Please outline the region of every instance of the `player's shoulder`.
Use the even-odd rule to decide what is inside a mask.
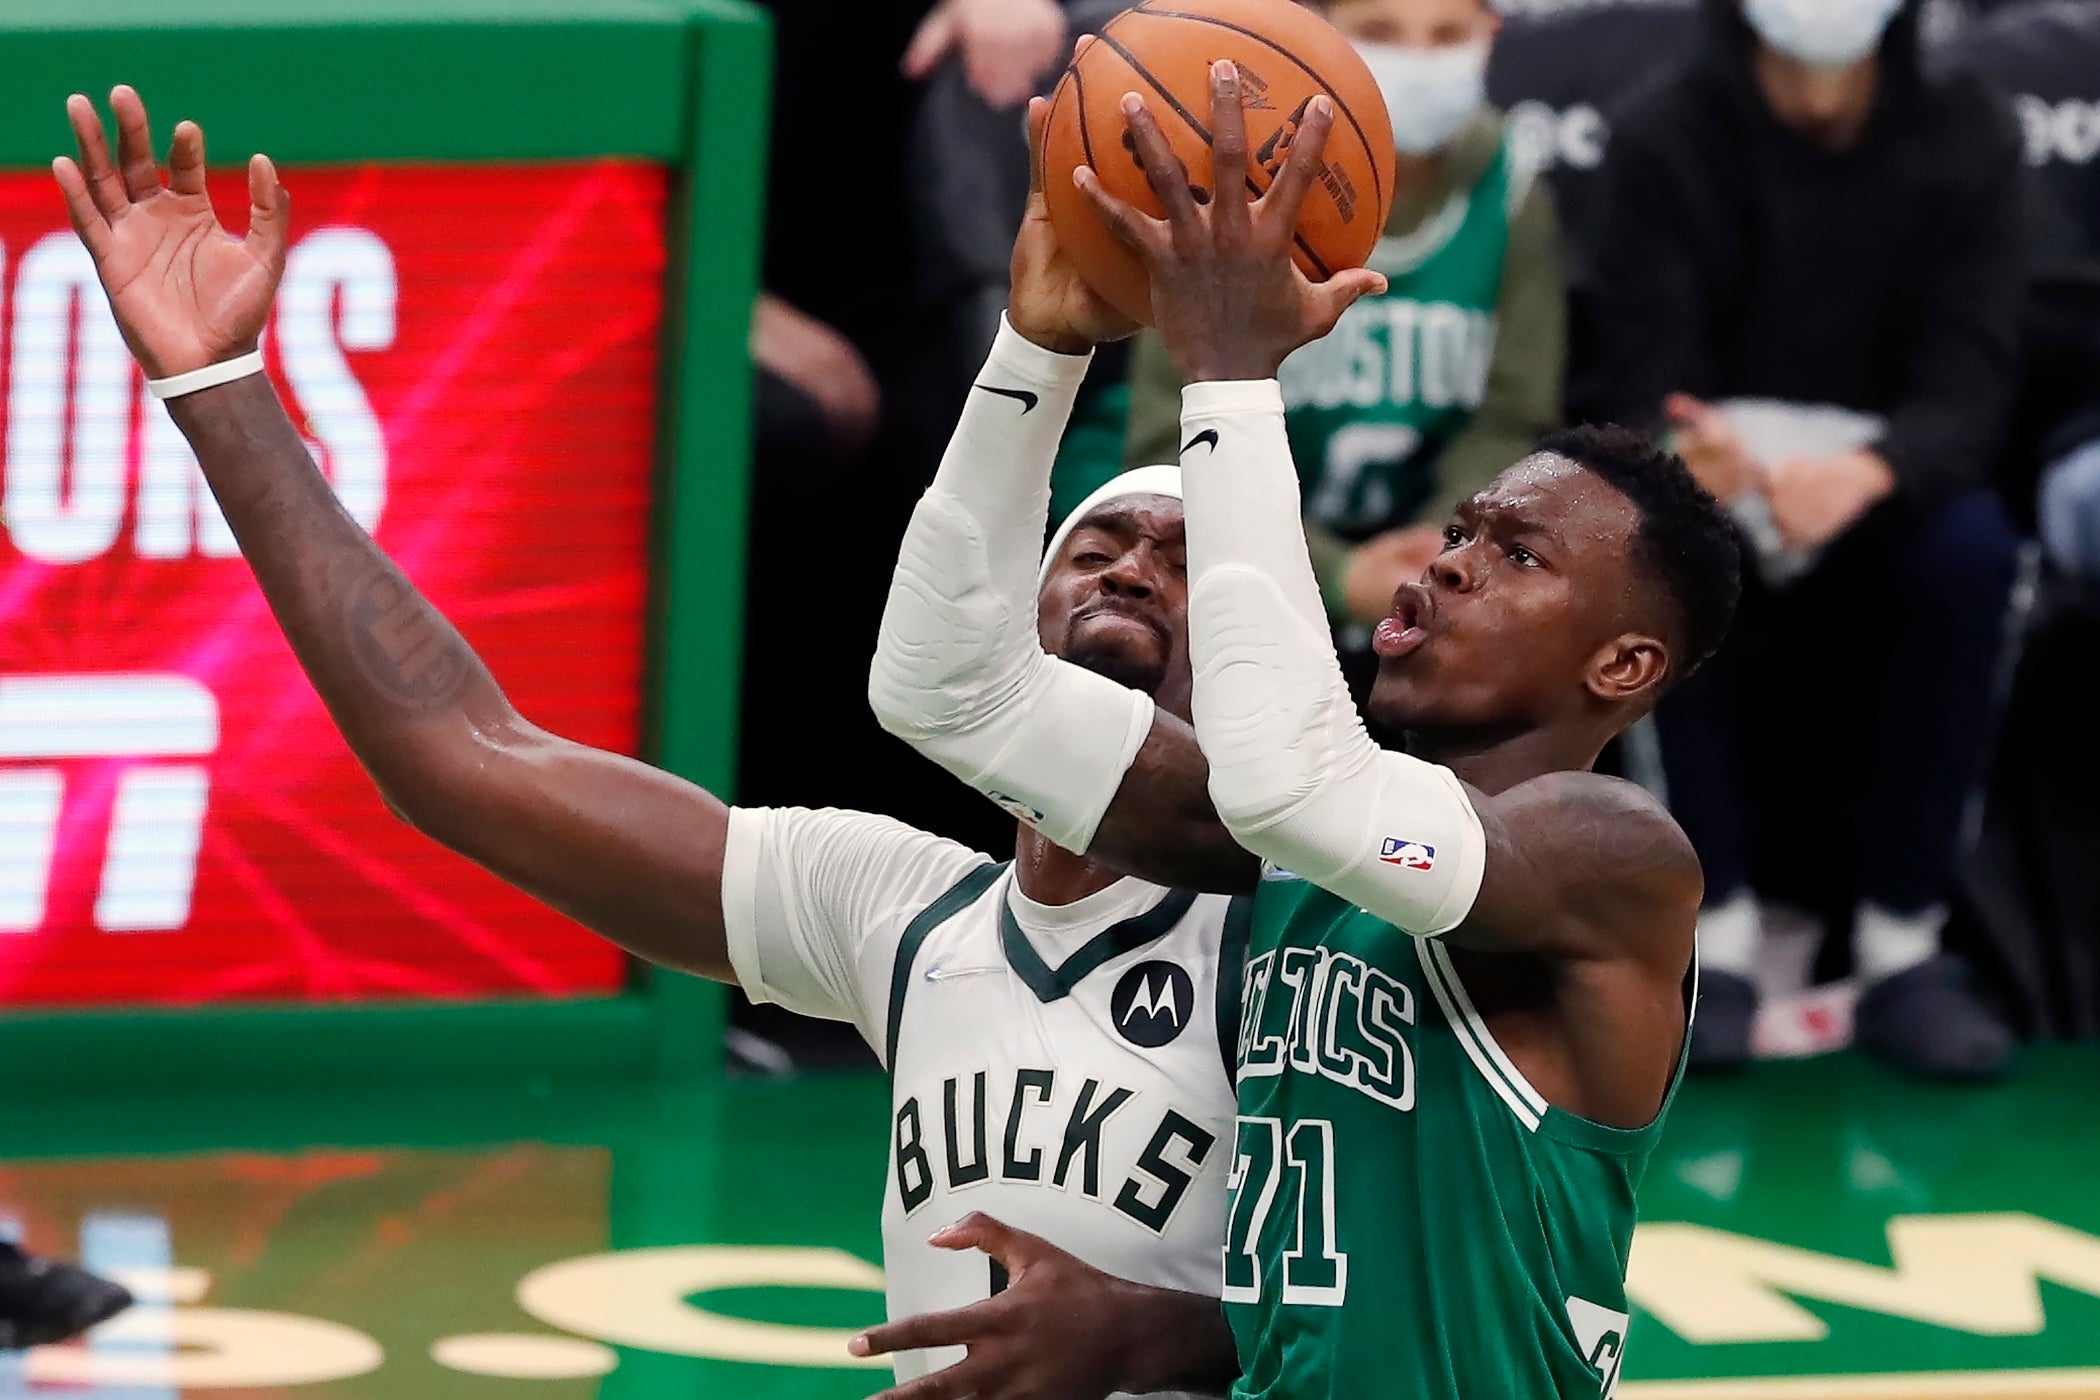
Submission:
[[[1704,877],[1688,837],[1658,797],[1634,783],[1585,771],[1547,773],[1475,802],[1484,824],[1491,827],[1491,844],[1511,866],[1517,886],[1527,890],[1534,948],[1557,960],[1591,964],[1636,964],[1666,979],[1680,976],[1692,949]]]
[[[1210,925],[1220,924],[1233,917],[1236,908],[1249,900],[1252,896],[1205,892],[1192,892],[1192,901],[1183,922]],[[1160,890],[1162,900],[1176,896],[1180,892],[1157,886]]]
[[[1134,925],[1167,936],[1215,937],[1218,930],[1236,917],[1236,909],[1248,900],[1245,896],[1167,886],[1126,875],[1074,904],[1063,906],[1059,916],[1074,928],[1107,929]]]
[[[996,864],[991,857],[962,843],[920,829],[888,816],[848,809],[777,807],[736,809],[735,816],[777,854],[799,865],[878,875],[896,884],[900,893],[921,894],[929,887],[944,888],[976,871]]]
[[[1490,802],[1556,846],[1577,848],[1590,854],[1584,865],[1598,876],[1618,882],[1635,876],[1650,892],[1675,899],[1689,890],[1696,901],[1701,868],[1689,838],[1660,797],[1636,783],[1586,770],[1544,774],[1496,795]]]
[[[987,858],[963,844],[913,826],[890,816],[845,808],[771,807],[737,807],[738,816],[764,825],[767,831],[833,840],[856,841],[874,845],[909,845],[948,850],[982,860]]]
[[[1227,960],[1242,956],[1252,925],[1255,903],[1251,894],[1194,893],[1188,909],[1177,922],[1169,940],[1177,944],[1215,951]],[[1188,892],[1162,890],[1163,900],[1188,897]]]
[[[1308,919],[1332,920],[1360,913],[1350,901],[1303,877],[1271,862],[1264,861],[1261,867],[1259,881],[1253,893],[1236,897],[1235,908],[1241,900],[1257,919],[1272,928],[1280,922],[1301,923]]]
[[[1608,819],[1644,823],[1658,820],[1676,826],[1665,804],[1655,794],[1633,781],[1585,770],[1547,772],[1506,789],[1489,800],[1555,807],[1571,812],[1591,812]]]

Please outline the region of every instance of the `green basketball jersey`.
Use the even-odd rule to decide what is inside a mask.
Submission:
[[[1295,352],[1279,370],[1290,446],[1305,487],[1305,515],[1346,538],[1360,538],[1408,522],[1435,490],[1434,463],[1445,444],[1465,427],[1484,397],[1496,339],[1497,315],[1511,217],[1531,185],[1506,137],[1484,174],[1470,190],[1460,190],[1410,234],[1382,238],[1368,265],[1389,277],[1388,293],[1354,303],[1330,335]]]
[[[1662,1120],[1638,1131],[1608,1128],[1547,1105],[1487,1033],[1441,942],[1418,939],[1308,883],[1266,879],[1254,899],[1239,1042],[1237,1145],[1230,1172],[1224,1296],[1243,1371],[1234,1400],[1525,1400],[1609,1396],[1616,1384],[1629,1321],[1623,1276],[1635,1222],[1635,1191]]]

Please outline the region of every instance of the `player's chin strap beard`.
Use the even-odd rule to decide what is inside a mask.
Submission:
[[[1075,647],[1068,645],[1061,659],[1120,685],[1147,695],[1155,695],[1165,681],[1165,662],[1147,663],[1111,648]]]

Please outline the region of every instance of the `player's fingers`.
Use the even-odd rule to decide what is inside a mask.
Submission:
[[[1027,111],[1027,124],[1030,158],[1030,195],[1041,195],[1044,191],[1044,150],[1050,104],[1045,98],[1035,97],[1030,100]]]
[[[1331,99],[1322,94],[1312,99],[1291,146],[1283,168],[1260,203],[1265,222],[1273,221],[1286,239],[1294,233],[1305,197],[1324,168],[1324,149],[1333,124],[1335,108]]]
[[[1040,1237],[1018,1229],[982,1212],[973,1212],[960,1220],[934,1233],[928,1242],[942,1249],[977,1249],[1009,1266],[1031,1261],[1056,1248]]]
[[[268,156],[259,153],[251,158],[248,169],[251,205],[249,215],[249,226],[244,241],[274,273],[281,272],[286,258],[290,212],[290,197],[280,180],[273,163]]]
[[[161,192],[160,173],[153,155],[150,127],[142,99],[129,85],[119,85],[111,91],[110,103],[118,125],[118,158],[124,186],[130,202],[144,202]]]
[[[1144,214],[1107,191],[1096,172],[1090,166],[1080,165],[1074,169],[1073,179],[1092,211],[1120,242],[1142,254],[1149,255],[1164,245],[1168,238],[1167,225]]]
[[[1151,187],[1165,212],[1169,226],[1187,227],[1196,221],[1196,204],[1191,192],[1188,171],[1137,93],[1125,93],[1121,105],[1135,153]]]
[[[96,205],[85,177],[77,163],[70,157],[61,156],[54,159],[52,169],[65,201],[70,221],[77,234],[93,256],[99,259],[106,247],[110,230],[107,220]]]
[[[169,185],[176,193],[187,195],[201,195],[206,192],[205,181],[206,164],[204,135],[199,125],[192,121],[182,121],[176,127],[172,137],[169,165]]]
[[[973,1211],[959,1220],[936,1231],[929,1238],[929,1242],[939,1248],[952,1249],[983,1248],[1005,1244],[1009,1238],[1020,1233],[996,1218],[979,1211]]]
[[[922,1314],[883,1323],[865,1330],[850,1340],[847,1348],[852,1355],[866,1357],[931,1347],[967,1345],[981,1338],[1001,1333],[1007,1325],[1011,1304],[1001,1295],[947,1311]]]
[[[1248,199],[1248,141],[1242,107],[1240,78],[1235,63],[1220,59],[1211,66],[1211,149],[1214,198],[1212,207],[1214,224],[1223,239],[1235,239],[1250,226]]]
[[[79,164],[94,204],[105,220],[113,220],[128,208],[129,202],[123,183],[112,162],[102,121],[91,100],[82,94],[74,94],[67,99],[67,110],[80,156]]]
[[[992,1367],[974,1362],[974,1358],[967,1358],[955,1365],[881,1392],[870,1400],[966,1400],[984,1393],[984,1388],[991,1379]]]
[[[1340,272],[1321,283],[1310,285],[1320,337],[1329,333],[1349,307],[1364,296],[1382,294],[1389,285],[1384,274],[1358,267]]]

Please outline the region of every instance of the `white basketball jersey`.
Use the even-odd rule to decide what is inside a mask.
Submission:
[[[806,1011],[829,1000],[837,1017],[855,1021],[891,1070],[892,1110],[883,1224],[889,1315],[896,1318],[978,1302],[1004,1287],[1002,1271],[982,1253],[937,1250],[926,1243],[933,1232],[977,1210],[1045,1239],[1102,1270],[1138,1282],[1215,1296],[1220,1290],[1225,1201],[1235,1107],[1227,1037],[1236,1035],[1245,928],[1227,897],[1176,892],[1129,878],[1069,907],[1039,906],[1016,889],[1010,867],[893,823],[846,813],[736,813],[723,878],[732,953],[747,989]],[[852,910],[871,923],[832,968],[817,970],[808,928]],[[896,1372],[906,1380],[961,1359],[960,1348],[899,1356]],[[889,874],[839,898],[841,877],[807,869],[825,861]],[[792,960],[836,989],[795,988],[779,929],[802,928]],[[840,842],[859,852],[840,860]]]
[[[891,997],[892,1141],[883,1220],[891,1312],[901,1315],[958,1307],[1004,1287],[997,1266],[979,1254],[927,1249],[928,1234],[976,1210],[1043,1237],[1108,1273],[1185,1292],[1218,1293],[1234,1098],[1218,1027],[1237,1028],[1238,986],[1221,1018],[1218,967],[1228,901],[1126,881],[1102,894],[1116,897],[1052,951],[1039,948],[1019,922],[1010,866],[984,866],[916,920],[898,947]]]

